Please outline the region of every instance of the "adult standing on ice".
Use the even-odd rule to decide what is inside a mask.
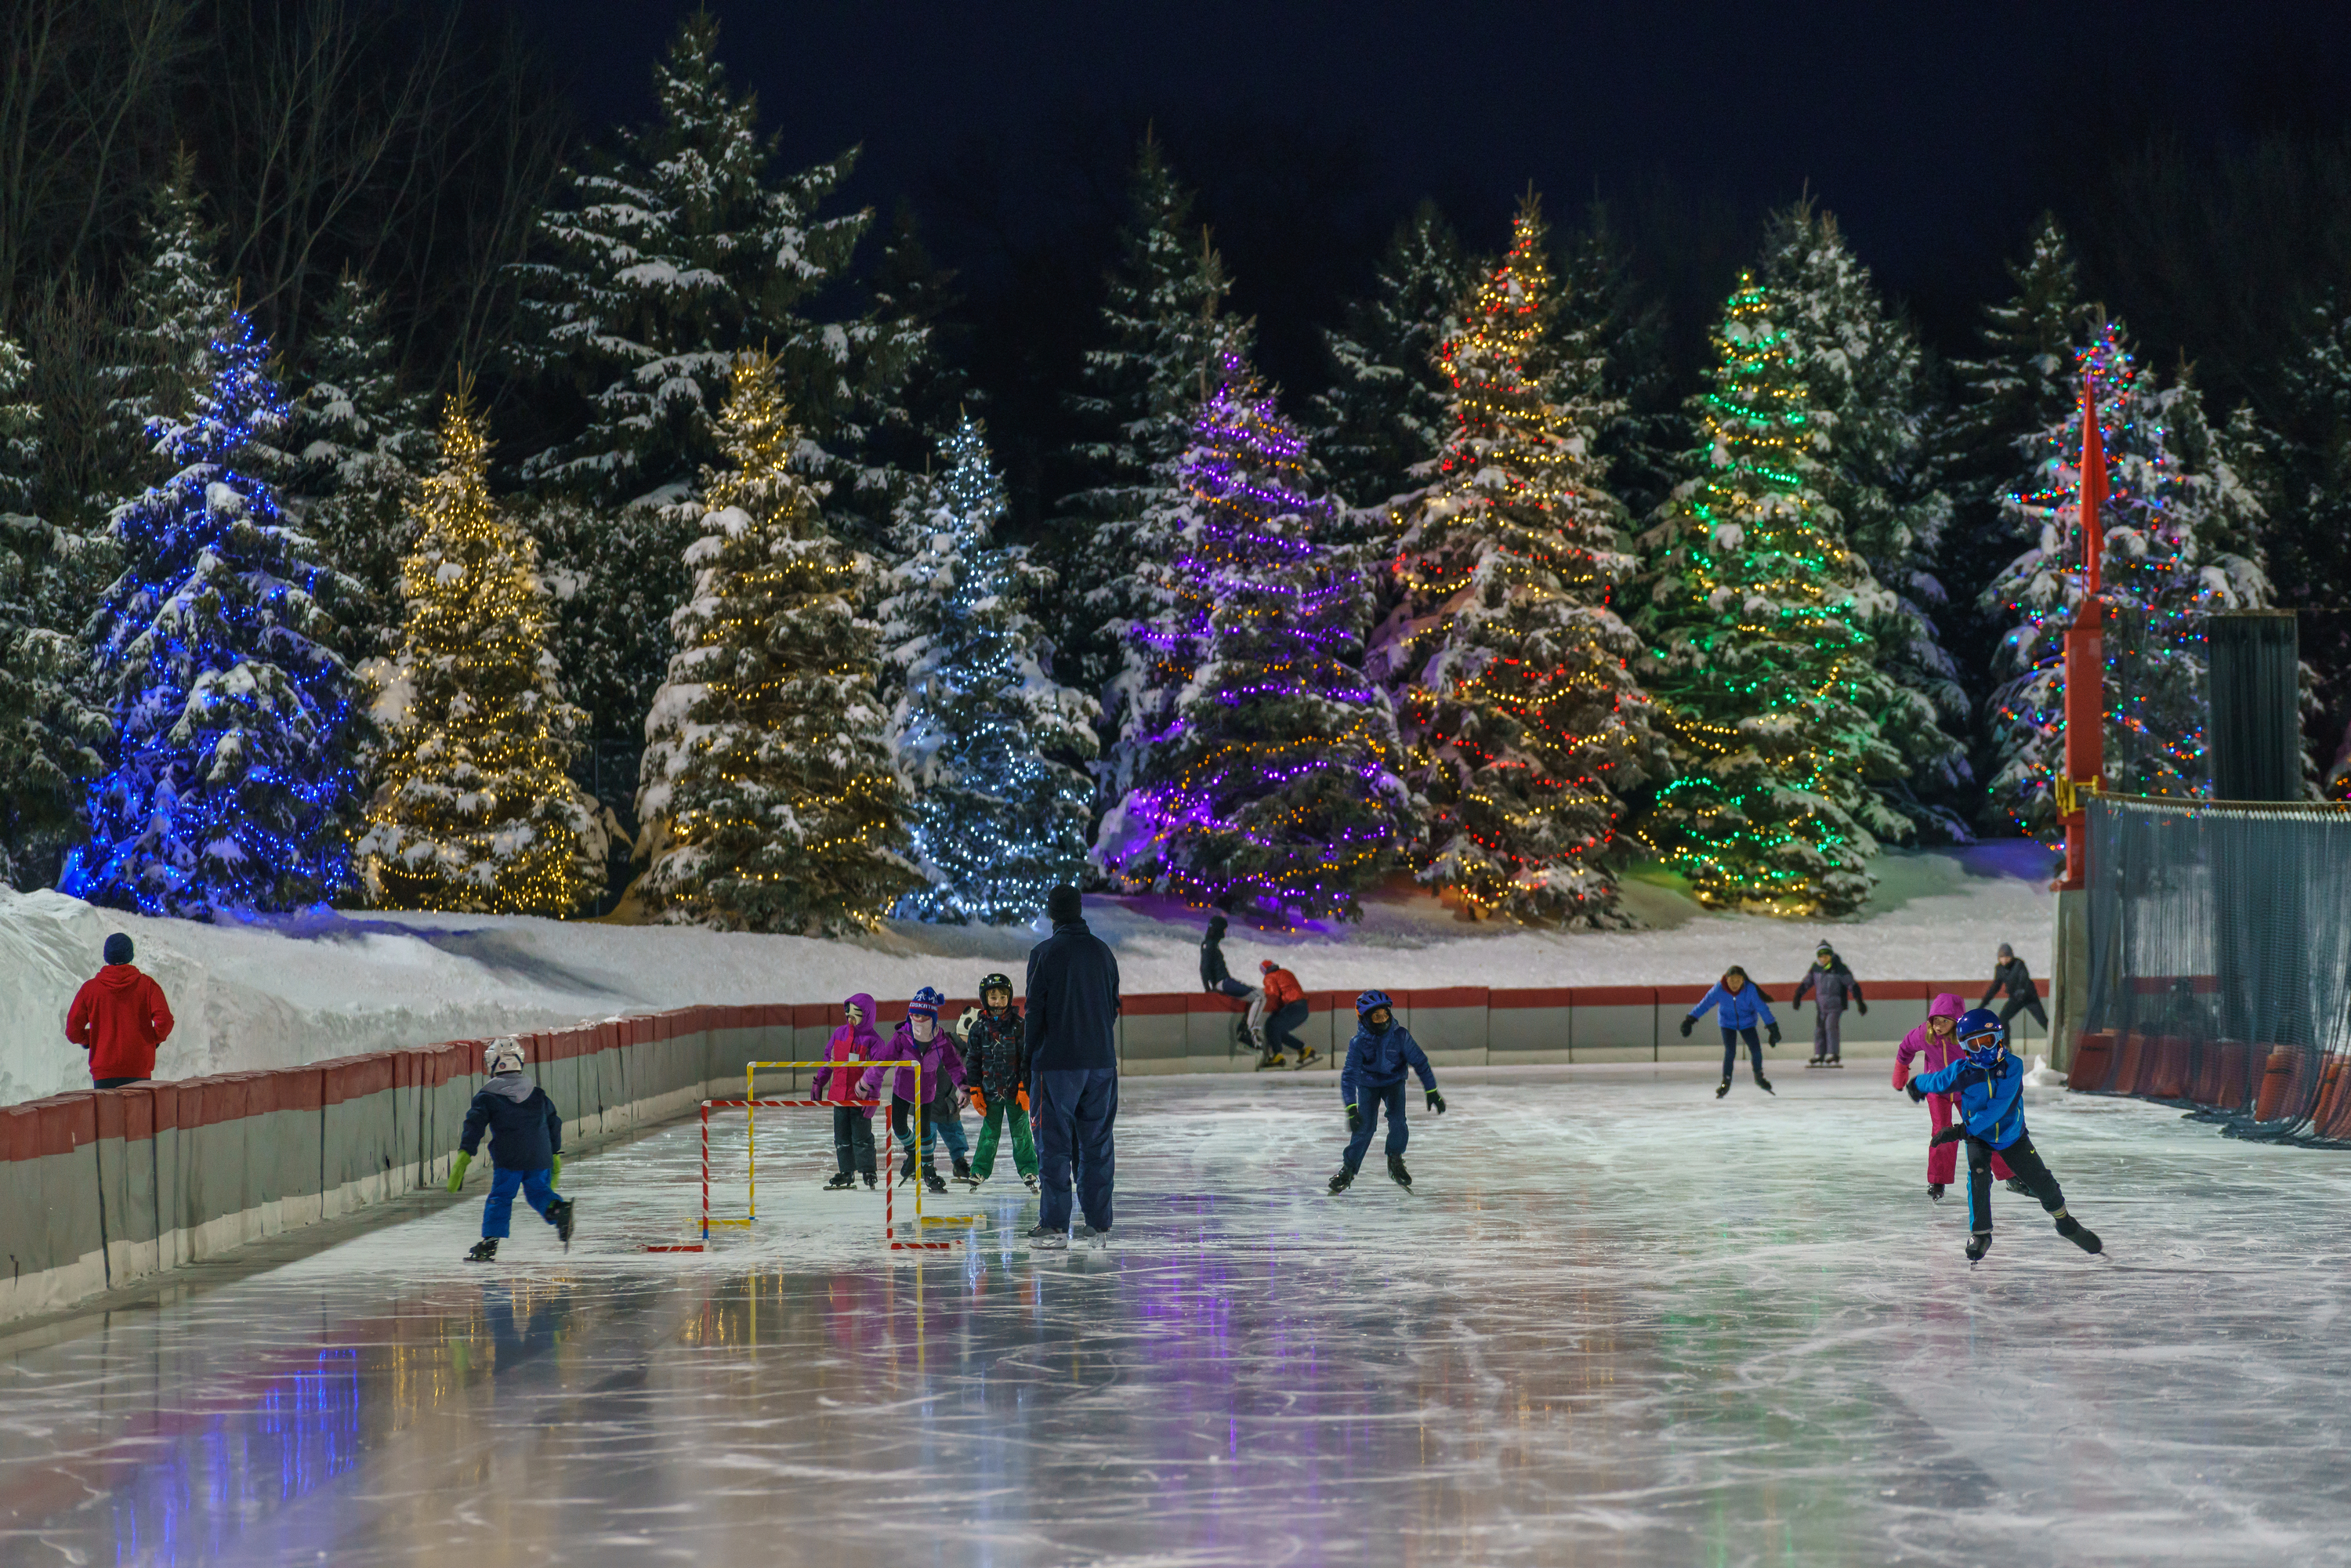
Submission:
[[[87,1051],[93,1088],[112,1089],[152,1078],[158,1047],[170,1036],[175,1022],[158,983],[133,966],[134,946],[129,935],[118,932],[108,936],[103,947],[104,967],[80,988],[68,1011],[66,1030],[68,1040]]]
[[[1800,1011],[1807,994],[1814,997],[1816,1004],[1815,1049],[1808,1067],[1841,1067],[1841,1016],[1849,1001],[1865,1017],[1868,1009],[1857,978],[1828,943],[1823,943],[1817,948],[1815,961],[1797,987],[1790,1006]]]
[[[1073,885],[1053,887],[1046,902],[1053,933],[1029,954],[1025,991],[1030,1107],[1036,1131],[1041,1186],[1039,1225],[1028,1234],[1033,1249],[1061,1248],[1068,1245],[1071,1207],[1071,1170],[1074,1158],[1079,1186],[1076,1199],[1085,1217],[1076,1239],[1105,1246],[1113,1225],[1113,1130],[1118,1100],[1115,1026],[1120,1009],[1119,975],[1113,954],[1083,920],[1081,896]]]
[[[1724,1046],[1723,1075],[1716,1094],[1719,1099],[1726,1095],[1730,1088],[1739,1046],[1742,1037],[1751,1054],[1755,1083],[1766,1093],[1775,1093],[1763,1072],[1761,1045],[1755,1027],[1760,1021],[1768,1031],[1770,1042],[1775,1049],[1781,1040],[1781,1030],[1771,1013],[1768,999],[1741,967],[1732,965],[1682,1021],[1679,1031],[1684,1038],[1690,1036],[1698,1020],[1711,1009],[1719,1009],[1719,1021]]]

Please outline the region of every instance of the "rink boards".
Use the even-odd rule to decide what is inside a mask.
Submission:
[[[467,1106],[481,1082],[482,1041],[468,1040],[272,1070],[75,1092],[0,1109],[0,1155],[9,1200],[0,1206],[0,1322],[63,1308],[100,1292],[217,1257],[239,1246],[444,1182]],[[564,1116],[566,1153],[690,1112],[703,1098],[741,1095],[747,1061],[820,1057],[839,1014],[836,1005],[696,1007],[523,1036],[533,1071]],[[1719,1059],[1720,1037],[1709,1018],[1685,1041],[1677,1026],[1705,988],[1618,987],[1504,989],[1461,986],[1394,992],[1396,1011],[1439,1067]],[[1235,1045],[1236,1001],[1209,994],[1145,994],[1123,998],[1118,1048],[1126,1073],[1251,1071],[1254,1061]],[[1938,989],[1977,995],[1959,983],[1869,982],[1870,1015],[1845,1014],[1846,1053],[1886,1057]],[[1301,1036],[1322,1054],[1314,1071],[1335,1071],[1353,1028],[1353,992],[1313,992]],[[1813,1014],[1776,1004],[1786,1039],[1776,1061],[1793,1068],[1809,1053]],[[759,1092],[800,1088],[799,1074],[761,1074]],[[878,1007],[885,1031],[904,1016],[904,1001]]]

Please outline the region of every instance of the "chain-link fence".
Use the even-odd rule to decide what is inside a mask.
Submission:
[[[2351,1139],[2351,811],[2325,806],[2171,801],[2099,796],[2089,803],[2090,995],[2085,1029],[2075,1049],[2073,1086],[2190,1104],[2241,1135],[2275,1139]]]

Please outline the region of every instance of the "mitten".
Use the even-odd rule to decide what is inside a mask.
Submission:
[[[1927,1093],[1914,1082],[1903,1086],[1914,1103],[1922,1103]]]
[[[1679,1031],[1682,1037],[1687,1038],[1692,1034],[1696,1020],[1695,1015],[1686,1016],[1679,1025]]]
[[[559,1153],[552,1155],[552,1166],[549,1177],[549,1185],[551,1188],[559,1182],[563,1162],[561,1155]]]
[[[1968,1135],[1964,1124],[1956,1124],[1936,1133],[1930,1140],[1930,1147],[1960,1141]]]
[[[1428,1108],[1437,1114],[1443,1114],[1447,1109],[1443,1095],[1437,1090],[1433,1088],[1426,1091],[1426,1100]]]
[[[469,1154],[461,1151],[455,1155],[447,1184],[447,1190],[454,1193],[460,1190],[468,1166],[473,1156]]]
[[[1856,998],[1855,1006],[1859,1014],[1865,1016],[1869,1010],[1865,1000]]]
[[[1766,1025],[1768,1043],[1775,1049],[1782,1040],[1781,1027],[1774,1022]]]
[[[1025,1088],[1015,1092],[1015,1103],[1024,1113],[1029,1113],[1031,1110],[1029,1099],[1028,1092]]]
[[[1362,1112],[1359,1104],[1352,1102],[1345,1106],[1346,1117],[1351,1133],[1362,1130]]]
[[[975,1086],[969,1092],[971,1106],[975,1113],[985,1116],[987,1109],[984,1090]]]

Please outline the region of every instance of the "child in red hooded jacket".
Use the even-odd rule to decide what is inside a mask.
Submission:
[[[112,1089],[152,1078],[158,1048],[170,1035],[175,1023],[159,985],[133,966],[134,946],[127,933],[114,933],[104,943],[105,967],[79,988],[68,1015],[66,1030],[68,1040],[86,1049],[94,1089]]]

